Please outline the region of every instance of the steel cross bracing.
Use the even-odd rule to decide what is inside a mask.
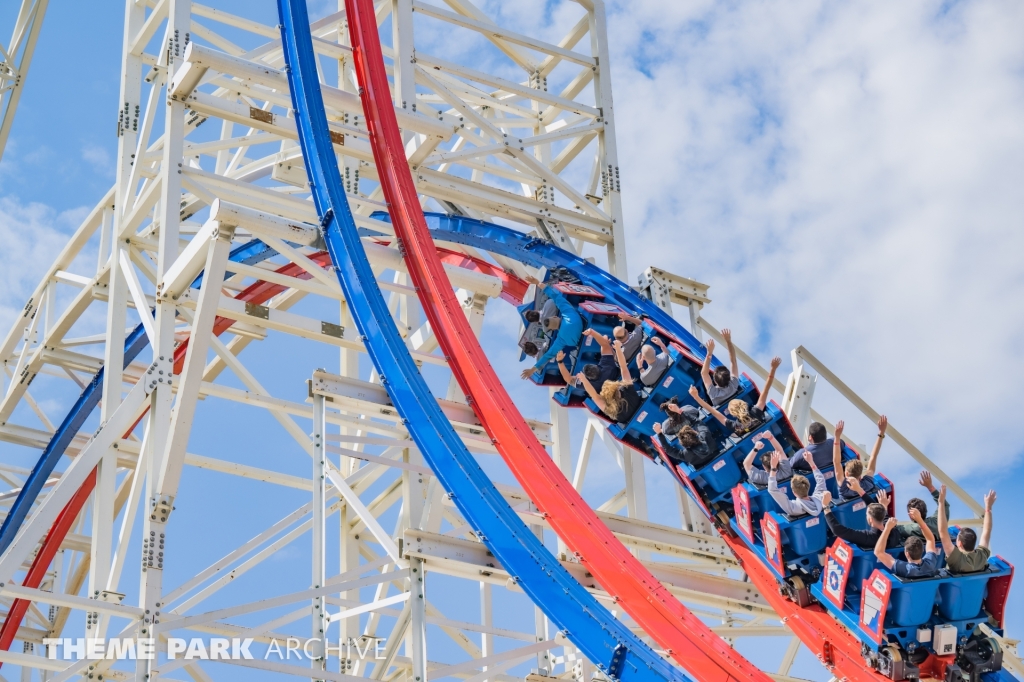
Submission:
[[[49,0],[22,0],[8,42],[0,44],[0,158],[2,158],[28,74]]]
[[[326,270],[291,106],[278,28],[196,3],[127,1],[125,12],[116,181],[59,254],[0,347],[5,372],[0,401],[0,438],[35,460],[62,422],[64,410],[102,367],[101,405],[71,438],[59,467],[47,477],[22,529],[0,561],[0,598],[7,612],[16,598],[30,605],[0,663],[64,680],[86,672],[112,679],[208,679],[242,666],[321,679],[522,679],[524,668],[581,681],[599,671],[541,614],[484,546],[426,464],[368,362],[335,274]],[[586,244],[605,248],[609,271],[624,278],[626,271],[603,6],[585,1],[559,43],[546,42],[497,24],[469,1],[450,0],[445,7],[404,0],[377,2],[377,23],[391,22],[391,44],[384,47],[413,178],[427,208],[488,220],[501,219],[578,254]],[[578,491],[601,469],[619,471],[621,492],[593,503],[599,517],[664,585],[723,637],[792,637],[683,494],[677,499],[685,529],[648,521],[647,483],[639,456],[619,446],[595,418],[578,441],[570,436],[568,412],[552,403],[550,418],[528,424]],[[386,638],[383,661],[347,657],[331,650],[319,669],[271,661],[179,661],[130,667],[46,659],[44,636],[164,636],[175,633],[251,638],[258,644],[316,633],[324,622],[335,638]],[[345,14],[341,10],[312,23],[332,139],[357,226],[392,235],[391,226],[369,216],[384,207],[356,86]],[[304,502],[281,508],[259,532],[229,532],[215,551],[181,536],[175,521],[203,509],[175,509],[192,486],[214,484],[270,498],[291,490]],[[446,366],[395,245],[384,239],[362,240],[399,330],[418,364],[445,377]],[[513,259],[464,245],[443,245],[491,267],[446,267],[476,333],[482,330],[489,301],[510,294],[510,280],[537,272]],[[190,437],[193,422],[212,419],[230,440],[257,428],[288,437],[291,448],[269,464]],[[36,585],[22,585],[38,545],[89,474],[94,486]],[[470,452],[489,463],[496,450],[449,378],[440,405]],[[249,357],[263,345],[281,357],[329,352],[326,372],[311,364],[282,389],[272,368]],[[501,495],[535,534],[552,538],[548,521],[517,486],[498,485]],[[440,29],[494,57],[467,62],[462,52],[415,39],[419,27],[428,38]],[[616,605],[559,541],[560,563],[610,609]],[[9,493],[0,493],[0,510],[11,510],[29,468],[0,464]],[[307,584],[267,588],[265,573],[269,565],[311,578]],[[798,650],[792,643],[781,658],[758,663],[785,680]],[[149,348],[125,364],[125,331],[136,327]],[[512,623],[493,604],[523,604],[534,617]],[[269,257],[235,253],[256,236],[273,251]],[[165,560],[185,569],[183,581],[164,581]],[[469,593],[481,595],[475,617],[459,608]],[[322,447],[326,460],[302,460]],[[615,613],[648,642],[627,615]],[[205,513],[221,514],[216,499]]]

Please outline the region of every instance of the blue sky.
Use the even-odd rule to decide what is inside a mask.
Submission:
[[[781,6],[758,2],[663,2],[610,3],[609,31],[631,278],[651,264],[710,283],[713,302],[704,312],[708,321],[732,327],[739,343],[761,360],[804,344],[978,497],[991,486],[999,491],[994,549],[1010,561],[1024,563],[1020,532],[1010,522],[1024,513],[1013,484],[1023,474],[1022,449],[1012,416],[1024,371],[1020,340],[1024,337],[1024,283],[1019,255],[1024,239],[1024,75],[1024,9],[1016,3],[989,1],[891,3],[877,0],[852,5],[801,0]],[[122,3],[52,1],[12,137],[0,167],[0,327],[6,328],[61,244],[113,180]],[[226,434],[211,407],[190,447],[203,454],[221,453],[306,476],[306,460],[277,456],[294,448],[280,429]],[[481,7],[527,33],[556,37],[571,14],[564,2],[482,2]],[[293,379],[337,359],[314,356],[282,360],[269,343],[248,352],[267,369],[265,384],[276,394],[297,397],[305,391]],[[517,379],[512,350],[504,346],[512,318],[498,306],[484,336],[501,375],[526,405],[539,402]],[[844,419],[856,439],[868,442],[874,428],[823,387],[817,398],[827,416]],[[882,465],[896,481],[902,500],[909,496],[917,470],[908,459],[885,451]],[[1011,594],[1011,635],[1024,629],[1024,598],[1019,588]],[[258,527],[266,517],[223,504],[240,527]],[[219,494],[216,479],[195,478],[195,504]],[[587,490],[593,500],[616,488],[611,471]],[[244,12],[273,24],[274,4],[266,0]],[[653,483],[652,509],[674,495],[665,480]],[[11,2],[0,8],[0,26],[10,25]],[[299,506],[302,497],[282,495],[279,504]]]

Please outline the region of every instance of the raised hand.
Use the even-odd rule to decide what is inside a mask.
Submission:
[[[929,472],[925,470],[920,473],[919,478],[919,484],[931,491],[935,490],[933,483],[932,476]]]
[[[705,346],[707,350],[707,355],[712,355],[715,347],[715,343],[714,339],[709,338],[706,343]]]
[[[527,379],[535,372],[535,367],[531,366],[523,370],[521,374],[521,379]]]
[[[849,488],[855,492],[859,495],[863,495],[864,493],[863,489],[859,480],[855,478],[851,477],[847,477],[846,480],[848,483]]]
[[[699,394],[698,390],[695,385],[691,385],[688,390],[689,395],[695,399],[699,398]]]
[[[755,451],[759,451],[764,448],[764,443],[761,441],[756,441],[754,445],[754,449]]]
[[[658,336],[654,336],[652,340],[657,345],[663,350],[667,349],[666,348],[666,345],[664,341],[659,337]]]
[[[919,509],[911,507],[908,511],[911,520],[920,525],[924,524],[923,518],[921,514]]]
[[[731,344],[732,340],[732,336],[731,329],[727,328],[723,328],[721,332],[723,338],[727,344]]]
[[[834,439],[838,441],[841,439],[842,434],[844,430],[845,424],[844,420],[840,420],[835,424]]]
[[[560,363],[564,360],[565,356],[565,355],[564,351],[559,351],[556,355],[556,361]]]
[[[623,344],[621,340],[617,339],[615,339],[612,343],[613,346],[616,351],[622,351],[623,347]]]
[[[889,517],[886,522],[885,527],[886,531],[891,531],[896,525],[896,519],[892,517]]]
[[[984,497],[985,506],[987,511],[991,511],[992,508],[996,500],[996,493],[994,490],[990,490]]]
[[[947,488],[945,484],[941,484],[939,491],[939,496],[938,503],[941,508],[946,498]]]
[[[661,434],[662,432],[662,428],[661,424],[656,422],[653,426],[653,429],[656,434]]]
[[[781,357],[776,356],[772,358],[770,363],[771,369],[776,370],[781,365],[782,361]]]
[[[774,451],[771,456],[771,468],[774,472],[778,467],[781,461],[782,457],[782,452]]]
[[[822,496],[822,501],[823,507],[827,507],[831,504],[832,500],[832,496],[829,491],[825,491]]]
[[[877,499],[878,503],[884,507],[888,508],[889,504],[889,497],[888,493],[884,490],[879,490],[877,493]]]
[[[883,436],[885,435],[888,423],[887,416],[882,414],[877,421],[878,433],[879,436]]]

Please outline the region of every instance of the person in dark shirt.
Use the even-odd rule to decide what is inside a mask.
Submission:
[[[861,498],[867,503],[866,510],[868,529],[864,530],[852,529],[841,524],[836,518],[830,506],[832,499],[831,492],[826,492],[823,498],[826,523],[833,534],[846,542],[865,550],[873,550],[884,528],[887,515],[885,507],[878,503],[871,502],[865,498]],[[893,549],[902,545],[903,541],[901,533],[897,529],[889,534],[886,549]]]
[[[617,338],[614,343],[614,347],[621,374],[621,381],[606,381],[598,392],[585,378],[581,372],[577,376],[589,396],[603,413],[616,422],[625,423],[629,421],[644,400],[635,387],[627,362],[623,353],[623,344]]]
[[[938,536],[938,521],[937,517],[938,506],[934,515],[928,515],[927,505],[924,500],[915,497],[910,499],[907,503],[908,514],[912,516],[912,512],[915,508],[924,519],[924,523],[931,531],[933,535]],[[929,490],[934,500],[938,502],[940,494],[933,484],[932,477],[929,471],[922,471],[919,476],[919,483]],[[924,537],[921,524],[912,523],[900,523],[900,528],[905,536],[914,535],[918,537]],[[944,502],[943,506],[948,519],[950,511],[948,502]]]
[[[948,527],[948,520],[945,510],[946,485],[942,485],[938,502],[938,523],[940,540],[946,555],[947,568],[954,574],[964,574],[980,572],[987,568],[991,552],[989,548],[992,528],[992,507],[996,499],[996,491],[990,491],[984,497],[985,509],[982,533],[980,539],[972,528],[963,528],[959,533],[955,543],[951,540]]]
[[[834,444],[833,439],[827,438],[827,432],[824,425],[818,422],[812,422],[808,428],[807,437],[808,445],[792,455],[789,462],[795,471],[811,471],[811,466],[804,458],[809,455],[814,458],[815,467],[822,468],[832,466],[832,457]]]
[[[606,381],[613,381],[619,379],[619,371],[612,346],[607,337],[592,329],[587,329],[582,332],[583,336],[590,336],[598,342],[602,352],[598,364],[588,363],[581,369],[586,380],[599,391]],[[565,355],[564,351],[559,351],[555,358],[564,383],[571,385],[575,382],[564,362]]]
[[[684,461],[693,468],[698,469],[706,465],[719,454],[719,450],[707,427],[700,425],[696,428],[685,426],[679,431],[677,439],[679,448],[672,444],[662,431],[661,425],[656,423],[654,427],[655,437],[670,460],[676,464]]]
[[[683,426],[688,426],[695,428],[702,423],[700,411],[695,407],[688,405],[679,406],[678,397],[674,396],[660,405],[660,410],[668,416],[660,425],[666,436],[674,437]]]
[[[899,578],[909,579],[930,578],[938,574],[939,564],[934,535],[925,523],[920,511],[915,508],[911,510],[911,518],[920,528],[925,539],[924,544],[918,536],[909,536],[904,543],[904,552],[907,561],[896,559],[886,552],[889,537],[897,525],[896,520],[892,518],[888,519],[885,526],[876,543],[874,551],[876,558]]]

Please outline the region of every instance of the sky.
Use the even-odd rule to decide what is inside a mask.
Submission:
[[[707,283],[713,303],[702,313],[713,324],[731,327],[738,343],[762,362],[779,353],[789,371],[788,350],[803,344],[976,496],[998,489],[994,548],[1011,561],[1024,562],[1020,531],[1010,526],[1024,511],[1012,482],[1024,475],[1023,450],[1011,413],[1024,375],[1024,271],[1019,258],[1024,237],[1024,6],[1009,0],[862,2],[795,0],[789,3],[634,0],[608,3],[608,28],[630,280],[650,264]],[[0,326],[5,331],[61,245],[112,182],[122,3],[53,0],[0,174]],[[557,40],[579,13],[566,2],[480,2],[485,12],[526,33]],[[511,315],[498,312],[485,337],[502,377],[527,401],[509,350],[500,348],[500,334],[511,330]],[[831,418],[846,418],[853,438],[868,443],[874,428],[826,386],[819,385],[815,403]],[[908,458],[886,448],[882,465],[903,492],[915,488],[916,467]],[[652,482],[652,505],[671,496],[663,481]],[[273,14],[273,2],[265,1],[251,11],[265,19]],[[0,8],[0,26],[10,25],[10,7]],[[1019,589],[1010,597],[1021,614],[1024,603]],[[595,496],[613,484],[603,480],[591,493]]]

